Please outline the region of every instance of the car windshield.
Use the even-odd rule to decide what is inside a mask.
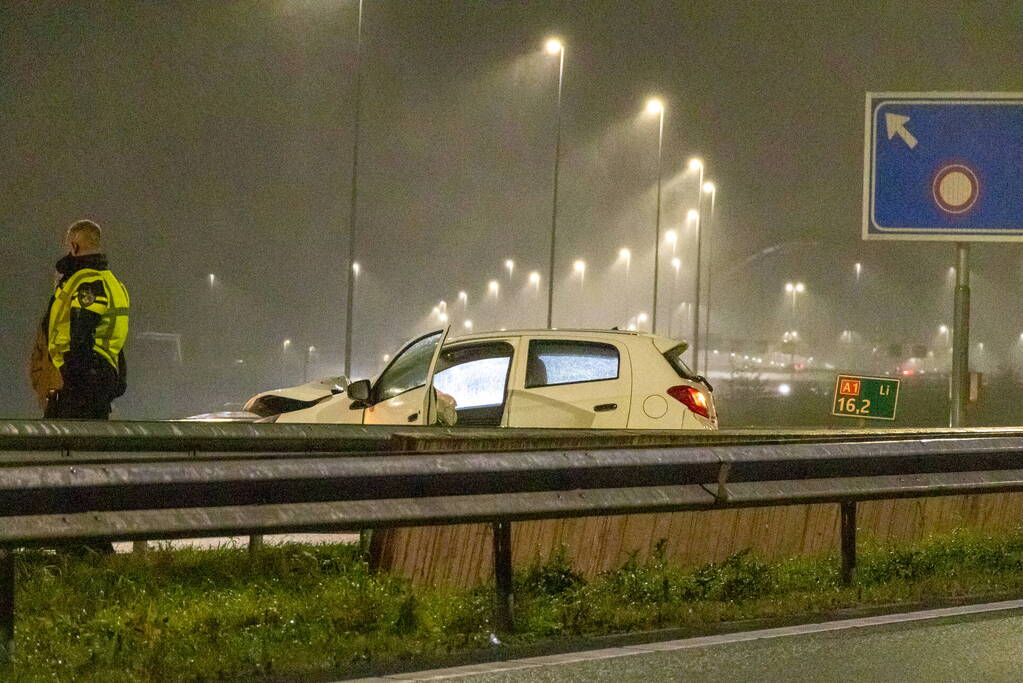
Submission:
[[[385,400],[425,384],[434,352],[442,337],[442,332],[438,331],[416,341],[409,346],[390,364],[377,381],[374,391],[374,402]]]

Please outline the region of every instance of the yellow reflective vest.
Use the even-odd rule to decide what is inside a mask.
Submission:
[[[71,342],[71,313],[74,308],[81,308],[98,314],[100,319],[95,332],[93,350],[118,370],[118,356],[126,341],[128,332],[130,299],[126,289],[110,270],[99,270],[84,268],[75,272],[62,283],[58,284],[50,310],[48,324],[48,346],[50,357],[57,368],[62,367]]]

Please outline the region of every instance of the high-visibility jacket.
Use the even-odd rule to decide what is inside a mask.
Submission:
[[[50,357],[57,368],[63,367],[71,342],[71,324],[73,310],[79,309],[97,314],[99,319],[95,329],[92,350],[109,362],[115,370],[119,369],[118,356],[126,341],[128,332],[130,299],[125,286],[107,269],[99,270],[88,268],[81,268],[57,285],[48,320],[48,346]]]

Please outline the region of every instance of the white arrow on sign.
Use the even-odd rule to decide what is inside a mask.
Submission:
[[[907,116],[890,113],[885,114],[888,140],[891,140],[897,133],[907,146],[912,149],[917,145],[918,141],[908,130],[904,125],[911,119]]]

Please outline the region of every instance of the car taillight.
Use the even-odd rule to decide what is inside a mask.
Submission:
[[[709,403],[706,394],[696,388],[686,385],[672,386],[666,391],[669,395],[682,403],[693,412],[704,417],[709,418]]]

